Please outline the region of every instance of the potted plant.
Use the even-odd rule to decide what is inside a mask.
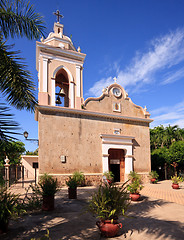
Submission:
[[[77,199],[77,189],[78,183],[74,177],[72,176],[70,176],[68,181],[66,181],[66,183],[68,187],[68,195],[69,199]]]
[[[183,178],[179,176],[178,175],[178,178],[176,174],[175,176],[171,177],[172,183],[172,188],[175,189],[179,189],[179,182],[182,182],[183,180]]]
[[[43,201],[42,210],[47,211],[53,210],[54,208],[54,198],[55,194],[58,190],[58,183],[56,178],[55,180],[52,176],[45,173],[44,175],[40,177],[40,180],[38,184],[40,188],[40,194],[42,195],[43,199]]]
[[[150,173],[149,171],[149,176],[151,183],[154,183],[152,184],[157,183],[159,175],[158,174],[156,171],[152,171]]]
[[[112,183],[114,178],[114,174],[110,171],[107,171],[103,173],[103,177],[104,181],[107,181],[110,185]]]
[[[74,172],[72,176],[69,177],[68,181],[66,181],[66,185],[68,186],[68,193],[69,199],[77,199],[77,187],[83,185],[84,185],[85,178],[83,173],[81,172],[75,171],[77,172]]]
[[[120,187],[116,186],[113,184],[109,184],[105,183],[107,184],[100,185],[97,191],[93,193],[92,198],[89,202],[87,209],[87,211],[91,212],[93,214],[100,220],[96,222],[96,223],[100,230],[103,235],[107,237],[112,237],[116,236],[120,228],[122,228],[122,224],[118,222],[118,217],[121,215],[125,215],[125,213],[130,203],[129,195],[127,192],[126,187],[126,183],[125,183]]]
[[[84,172],[75,171],[72,176],[73,176],[73,177],[76,181],[78,184],[78,186],[84,186],[85,184],[85,177],[83,173]]]
[[[140,191],[141,191],[143,187],[141,179],[139,175],[135,172],[130,172],[129,177],[129,181],[130,179],[131,183],[127,185],[127,189],[130,193],[130,197],[132,201],[137,201],[140,197]]]
[[[7,232],[8,228],[9,221],[12,216],[15,216],[19,214],[21,210],[20,206],[21,206],[19,201],[19,196],[11,193],[10,191],[9,193],[5,187],[2,187],[0,190],[0,234]]]

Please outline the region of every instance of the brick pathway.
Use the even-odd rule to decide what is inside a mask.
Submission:
[[[172,186],[172,184],[171,180],[166,180],[164,181],[158,182],[157,184],[153,184],[149,183],[144,185],[144,187],[141,192],[141,195],[149,197],[156,199],[161,199],[169,202],[173,202],[179,204],[184,205],[184,182],[180,183],[180,189],[176,190],[172,189],[171,184]],[[15,184],[12,186],[11,187],[11,191],[14,193],[19,194],[23,197],[25,193],[25,188],[28,188],[29,184],[35,180],[32,179],[28,179],[25,182],[24,188],[22,188],[22,184],[20,183]],[[78,193],[82,192],[83,195],[84,193],[85,191],[88,196],[89,194],[88,192],[94,191],[93,190],[96,188],[94,187],[87,187],[83,188],[78,188]]]
[[[162,199],[167,201],[170,202],[178,203],[179,204],[184,205],[184,182],[182,183],[180,183],[180,189],[176,190],[171,188],[172,183],[171,180],[166,180],[164,181],[159,182],[156,184],[145,184],[145,186],[142,190],[141,193],[142,195],[157,199]]]

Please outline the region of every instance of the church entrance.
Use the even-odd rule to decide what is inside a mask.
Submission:
[[[111,171],[114,175],[114,181],[117,182],[124,182],[125,165],[124,150],[122,149],[110,149],[108,150],[109,158],[108,156],[109,167],[109,171]]]

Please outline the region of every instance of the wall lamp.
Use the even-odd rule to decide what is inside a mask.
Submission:
[[[28,139],[28,136],[29,134],[26,130],[23,134],[25,138],[25,140],[32,141],[37,141],[35,142],[39,143],[39,140],[37,139]]]

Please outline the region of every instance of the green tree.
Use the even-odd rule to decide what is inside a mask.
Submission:
[[[175,162],[181,165],[182,164],[184,164],[184,141],[176,141],[178,142],[173,142],[170,147],[169,150],[169,159],[170,163]]]
[[[10,164],[16,164],[20,162],[21,156],[22,153],[25,152],[25,147],[24,143],[23,143],[19,141],[10,141],[6,142],[4,141],[0,141],[0,165],[3,166],[4,164],[4,159],[5,159],[7,155],[10,161]]]
[[[26,65],[22,63],[22,59],[19,57],[19,52],[13,51],[12,48],[13,46],[7,45],[7,40],[10,36],[11,38],[18,37],[22,37],[24,36],[29,39],[37,39],[43,34],[45,27],[43,26],[43,22],[42,18],[39,13],[36,13],[33,7],[29,2],[22,0],[0,0],[0,90],[8,102],[10,104],[18,109],[24,109],[33,111],[34,107],[37,102],[35,96],[35,86],[31,77],[30,72],[26,69]],[[2,123],[0,122],[1,139],[7,139],[3,132],[1,131]],[[7,129],[12,126],[10,122],[8,126],[7,124]],[[2,109],[1,104],[0,107]],[[4,128],[5,131],[5,125]]]
[[[160,126],[153,128],[155,129],[150,129],[150,134],[151,156],[151,160],[152,170],[154,170],[158,171],[160,166],[162,170],[161,172],[160,170],[160,175],[162,171],[162,176],[165,163],[167,163],[167,170],[170,175],[173,171],[173,167],[170,165],[174,162],[177,162],[178,164],[177,170],[184,170],[184,129],[179,128],[177,125],[172,126],[170,125],[164,128],[161,124]]]
[[[169,126],[165,128],[164,137],[163,142],[165,147],[166,146],[168,149],[172,143],[172,142],[176,141],[179,136],[178,137],[177,132],[178,127],[177,125],[171,126],[169,124]]]
[[[177,125],[165,127],[165,129],[163,125],[161,125],[149,130],[150,131],[150,140],[151,150],[152,150],[165,147],[169,148],[172,143],[176,141],[183,140],[184,140],[184,129],[180,129]]]
[[[9,109],[6,105],[1,103],[0,106],[0,144],[1,142],[1,141],[5,140],[7,141],[12,139],[14,138],[9,135],[13,134],[17,134],[14,132],[19,129],[18,126],[18,122],[17,124],[14,120],[13,122],[13,115],[9,113]]]
[[[158,171],[159,169],[160,166],[163,170],[164,167],[164,164],[168,162],[169,161],[168,156],[168,152],[170,151],[166,148],[161,148],[157,149],[154,149],[151,153],[151,168],[154,170]]]
[[[26,155],[38,155],[38,148],[34,151],[26,151]]]
[[[154,128],[155,129],[150,129],[150,141],[151,149],[157,149],[161,147],[163,147],[164,130],[164,129],[163,125],[161,125]]]

